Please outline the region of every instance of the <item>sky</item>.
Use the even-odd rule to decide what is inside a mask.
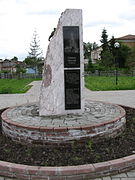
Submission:
[[[61,14],[64,10],[69,8],[82,9],[83,11],[83,42],[95,42],[100,45],[100,41],[102,32],[104,28],[107,30],[108,38],[109,39],[113,36],[116,38],[130,34],[135,35],[135,0],[72,0],[0,0],[0,59],[10,59],[16,56],[20,60],[24,60],[28,56],[28,52],[30,47],[30,43],[32,40],[34,30],[36,29],[40,40],[40,46],[43,51],[43,55],[45,58],[48,44],[48,38],[51,33],[53,28],[57,26],[58,20]]]

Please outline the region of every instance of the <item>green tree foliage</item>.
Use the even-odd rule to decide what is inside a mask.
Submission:
[[[92,45],[92,49],[94,50],[94,49],[98,48],[98,45],[95,41]]]
[[[107,50],[103,51],[102,54],[101,65],[107,69],[112,69],[110,68],[114,67],[114,57],[108,48]]]
[[[107,30],[104,28],[102,32],[100,43],[101,41],[103,50],[106,50],[104,49],[108,48],[108,39]]]
[[[98,46],[98,44],[96,42],[92,43],[89,42],[87,43],[84,42],[83,44],[84,52],[84,59],[91,59],[91,51],[97,48]]]
[[[90,42],[86,43],[85,42],[83,43],[84,49],[84,59],[88,59],[88,64],[85,64],[85,70],[88,71],[92,70],[93,68],[93,66],[91,60],[91,52],[92,50],[97,48],[99,46],[95,43],[97,42],[91,43]]]
[[[91,57],[92,43],[89,42],[87,43],[84,42],[83,44],[84,50],[84,59],[90,59]]]
[[[121,43],[120,42],[120,47],[118,51],[118,58],[117,56],[118,62],[118,67],[121,68],[127,68],[128,66],[128,58],[129,60],[131,55],[132,57],[132,50],[127,46]]]
[[[36,57],[37,58],[41,56],[42,55],[42,51],[40,47],[40,42],[36,29],[33,34],[33,39],[30,44],[30,48],[29,55],[30,57],[34,57],[35,58]]]
[[[16,73],[18,77],[19,80],[20,78],[20,73],[26,73],[26,69],[24,69],[24,68],[21,64],[17,64],[16,67]]]
[[[19,64],[17,64],[16,67],[16,72],[17,74],[22,73],[26,73],[26,69],[25,69]]]
[[[126,66],[130,69],[133,70],[135,70],[135,48],[133,48],[132,50],[131,48],[131,53],[126,62]]]
[[[118,67],[121,68],[127,68],[126,64],[127,64],[126,62],[131,55],[131,50],[126,44],[125,46],[122,42],[118,42],[120,43],[120,46],[117,50],[114,46],[114,45],[116,41],[116,40],[113,35],[111,39],[109,42],[109,48],[111,53],[115,59],[117,58],[118,63]]]
[[[113,68],[116,66],[116,61],[117,63],[117,67],[122,68],[126,68],[126,62],[129,57],[131,54],[131,49],[127,46],[123,44],[120,42],[119,41],[120,45],[119,49],[116,49],[114,46],[114,45],[116,41],[116,40],[113,35],[110,41],[108,41],[107,29],[103,29],[101,37],[101,42],[103,43],[102,46],[101,59],[100,65],[104,67],[106,68],[104,69],[108,69]]]
[[[24,62],[30,67],[34,69],[35,73],[36,74],[38,70],[38,66],[42,65],[41,64],[42,58],[41,59],[42,55],[42,51],[40,47],[40,41],[38,37],[38,35],[36,31],[36,29],[33,34],[33,38],[30,44],[30,51],[28,53],[30,54],[26,57],[28,58],[25,58]]]
[[[114,46],[114,45],[116,41],[116,40],[113,35],[111,39],[109,42],[109,47],[110,51],[114,57],[115,55],[116,57],[116,50]]]
[[[102,32],[101,38],[100,42],[101,40],[102,45],[101,60],[100,65],[106,68],[107,69],[112,68],[114,66],[114,62],[113,49],[114,38],[113,37],[109,44],[108,39],[107,30],[104,28]]]
[[[10,60],[14,61],[18,61],[18,58],[15,56]]]
[[[85,71],[89,71],[92,67],[91,57],[92,43],[89,42],[87,43],[84,42],[83,44],[84,54],[84,59],[88,59],[88,64],[86,64],[84,65],[84,69]]]

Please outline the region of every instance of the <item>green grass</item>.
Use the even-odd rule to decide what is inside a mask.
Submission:
[[[118,77],[118,84],[116,87],[116,82],[115,77],[111,77],[93,76],[86,76],[85,79],[85,84],[86,88],[87,88],[94,91],[101,91],[118,90],[135,90],[135,77]],[[0,94],[7,94],[24,93],[26,92],[32,87],[29,85],[27,85],[36,79],[19,79],[21,80],[13,79],[0,79]]]
[[[94,91],[101,91],[118,90],[135,90],[135,77],[128,77],[122,76],[124,77],[118,77],[118,83],[116,86],[116,81],[115,77],[110,77],[94,76],[86,76],[85,79],[85,84],[86,88],[87,88]]]
[[[21,80],[13,79],[0,79],[0,94],[11,94],[20,93],[24,93],[28,91],[31,87],[30,85],[27,85],[36,79],[19,79]]]

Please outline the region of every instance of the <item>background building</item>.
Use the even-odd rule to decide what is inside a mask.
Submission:
[[[102,59],[101,58],[101,54],[100,56],[102,50],[102,46],[98,47],[95,49],[91,51],[91,60],[94,65],[97,61],[98,60]]]
[[[17,66],[17,65],[24,66],[24,63],[20,61],[12,60],[4,59],[6,60],[0,60],[0,71],[4,71],[2,72],[6,71],[11,73],[16,72]]]
[[[135,50],[135,35],[127,35],[122,37],[116,38],[116,40],[124,44],[125,45],[126,45],[130,48]],[[91,51],[91,60],[93,64],[97,62],[97,61],[101,59],[101,56],[102,46],[99,47]]]
[[[116,39],[129,47],[133,49],[134,47],[135,49],[135,35],[128,35],[121,37],[118,38]]]

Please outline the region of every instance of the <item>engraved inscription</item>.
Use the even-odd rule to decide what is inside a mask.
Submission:
[[[65,69],[67,67],[73,68],[71,67],[80,67],[80,53],[79,36],[79,27],[77,26],[64,26],[63,29],[63,34],[64,50],[64,65]]]
[[[50,86],[52,78],[52,72],[51,68],[49,64],[45,64],[45,65],[44,69],[45,67],[44,72],[43,78],[44,77],[43,81],[44,87],[46,87]]]
[[[79,109],[81,108],[81,104],[80,99],[81,99],[80,94],[80,70],[66,70],[64,71],[65,77],[65,109],[68,110],[75,109]]]

